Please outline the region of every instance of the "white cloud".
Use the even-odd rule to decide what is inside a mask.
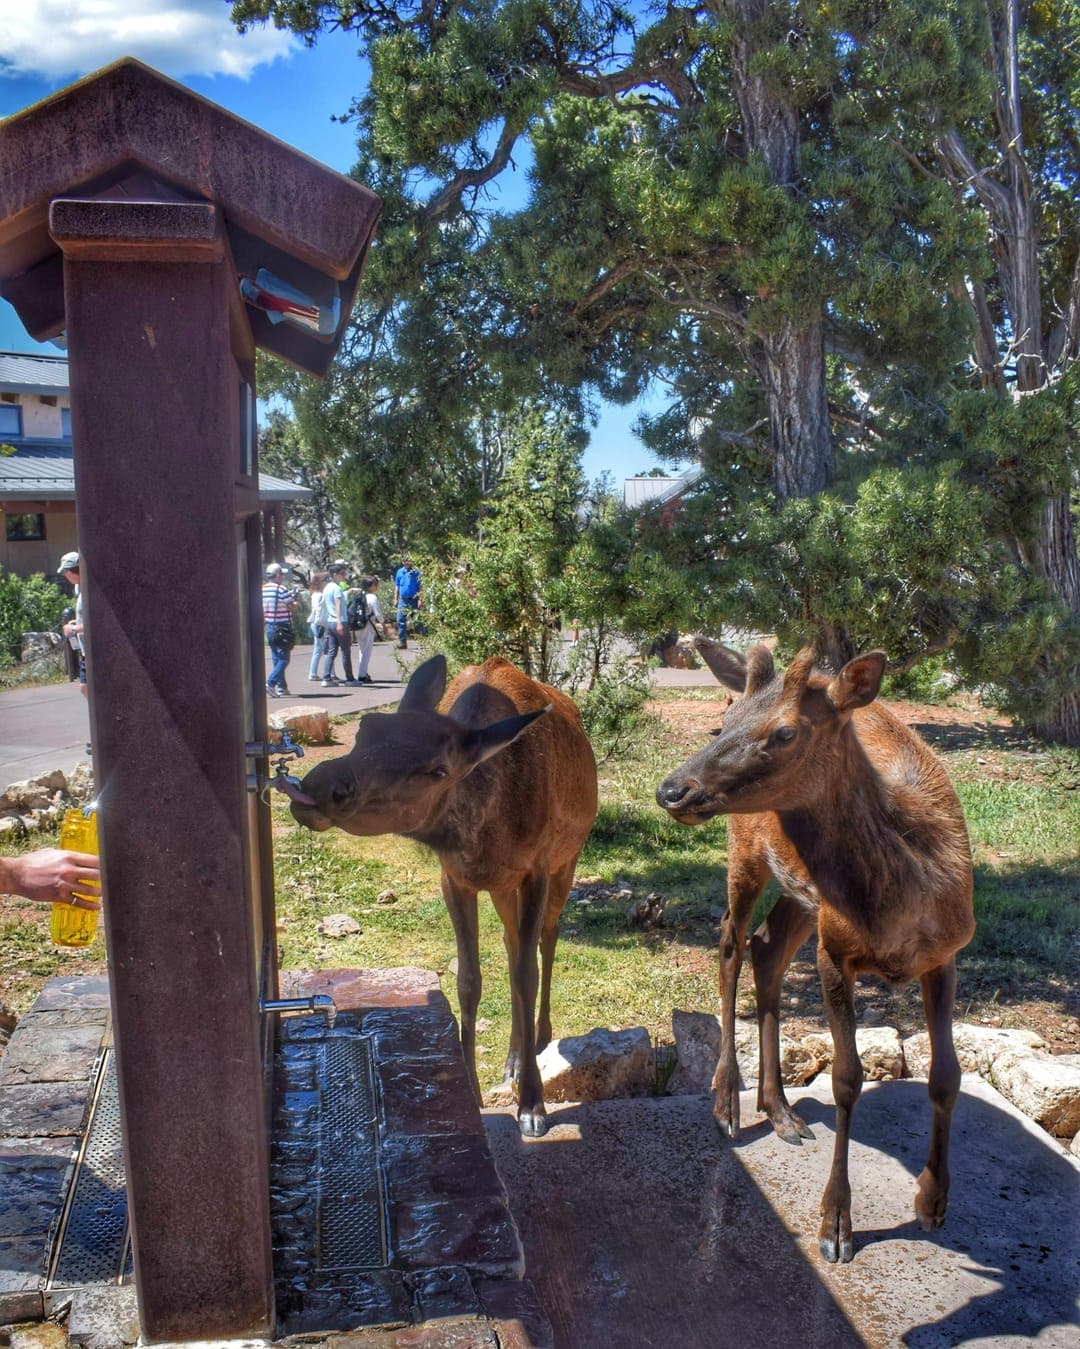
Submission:
[[[231,24],[227,0],[0,0],[0,75],[34,76],[55,82],[81,76],[123,56],[133,56],[175,78],[199,75],[231,75],[246,78],[255,68],[287,54],[297,44],[295,39],[268,26],[256,27],[242,37]]]

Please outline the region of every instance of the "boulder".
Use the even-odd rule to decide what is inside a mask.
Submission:
[[[643,1027],[622,1030],[595,1029],[583,1036],[569,1037],[554,1041],[539,1055],[537,1060],[546,1101],[591,1101],[649,1095],[653,1092],[655,1080],[655,1057],[649,1034]]]
[[[1069,1146],[1069,1152],[1080,1160],[1080,1130],[1074,1136]]]
[[[36,809],[43,809],[55,804],[55,794],[67,792],[67,779],[62,771],[56,770],[36,778],[10,784],[0,796],[0,812],[24,812]]]
[[[899,1033],[895,1028],[886,1026],[856,1028],[856,1042],[865,1080],[870,1081],[895,1079],[904,1076],[904,1055]],[[831,1066],[834,1056],[832,1035],[827,1031],[807,1035],[802,1042],[803,1048],[818,1058],[820,1069]]]
[[[712,1014],[673,1009],[672,1024],[677,1062],[668,1084],[668,1091],[673,1095],[706,1093],[710,1091],[721,1047],[720,1017]],[[756,1022],[737,1019],[735,1033],[736,1058],[743,1087],[756,1083],[758,1043]]]
[[[317,925],[317,930],[320,935],[335,938],[341,938],[358,934],[362,931],[361,924],[350,915],[342,913],[326,915]]]
[[[1015,1106],[1054,1136],[1063,1139],[1071,1139],[1080,1129],[1080,1055],[1045,1055],[1028,1052],[1000,1053],[994,1060],[986,1076],[988,1081]]]
[[[268,723],[271,730],[288,731],[292,739],[300,743],[313,744],[327,744],[332,743],[329,714],[325,708],[296,705],[277,708],[269,714]]]
[[[66,639],[60,634],[55,632],[31,632],[22,634],[21,660],[30,666],[31,670],[36,673],[47,669],[63,667],[63,647]]]
[[[995,1059],[1003,1053],[1020,1053],[1043,1052],[1047,1050],[1046,1043],[1036,1033],[1027,1030],[999,1028],[961,1023],[953,1023],[954,1045],[963,1073],[979,1073],[986,1077]],[[907,1076],[928,1077],[930,1054],[929,1033],[924,1031],[906,1038],[902,1044]]]

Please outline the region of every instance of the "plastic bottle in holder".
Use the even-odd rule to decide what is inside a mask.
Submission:
[[[92,943],[97,929],[99,911],[85,909],[66,902],[57,902],[52,904],[51,921],[51,936],[54,944],[69,947],[86,947]],[[94,855],[98,854],[97,814],[95,803],[85,807],[69,809],[65,813],[60,832],[60,845],[62,849]],[[84,895],[76,891],[83,898],[99,900],[100,896],[89,887]]]

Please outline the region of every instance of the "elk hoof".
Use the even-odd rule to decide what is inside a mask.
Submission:
[[[542,1105],[531,1110],[522,1108],[519,1112],[518,1123],[521,1136],[525,1138],[536,1138],[544,1136],[548,1130],[548,1121]]]
[[[944,1221],[948,1202],[948,1191],[947,1184],[943,1186],[925,1169],[919,1178],[915,1204],[915,1212],[921,1229],[928,1232],[936,1230],[941,1227]]]
[[[854,1247],[849,1214],[837,1213],[831,1218],[827,1216],[823,1221],[819,1237],[820,1252],[827,1263],[848,1263],[853,1259]]]
[[[766,1111],[775,1132],[782,1141],[800,1147],[803,1139],[814,1140],[814,1134],[808,1125],[790,1108],[785,1107]]]

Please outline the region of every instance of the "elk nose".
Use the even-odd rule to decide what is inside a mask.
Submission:
[[[672,775],[663,781],[656,790],[656,799],[659,806],[666,810],[672,810],[700,790],[699,785],[693,779],[682,779],[676,775]]]

